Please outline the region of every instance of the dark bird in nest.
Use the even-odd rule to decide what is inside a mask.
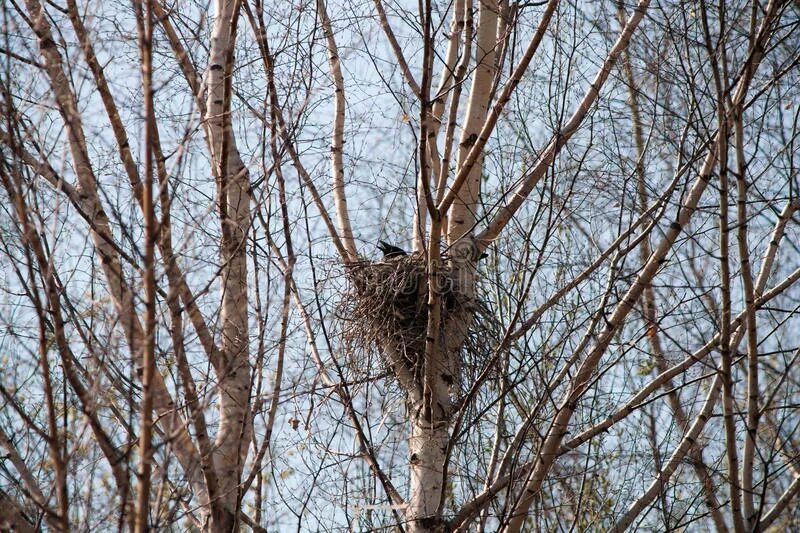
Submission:
[[[390,244],[384,241],[380,240],[377,246],[383,253],[383,259],[389,259],[406,256],[408,255],[406,251],[396,246]]]

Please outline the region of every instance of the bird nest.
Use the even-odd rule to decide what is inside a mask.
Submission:
[[[425,257],[418,253],[378,262],[362,261],[345,265],[348,287],[343,296],[337,314],[340,321],[342,338],[353,370],[369,374],[371,370],[368,358],[377,351],[390,374],[397,374],[399,364],[407,373],[420,378],[428,324],[428,278]],[[474,291],[464,291],[457,272],[445,259],[439,268],[436,279],[441,321],[439,336],[442,338],[450,318],[468,326],[457,355],[458,363],[454,386],[459,386],[464,371],[482,365],[489,357],[499,335],[496,322],[478,297],[471,295]]]

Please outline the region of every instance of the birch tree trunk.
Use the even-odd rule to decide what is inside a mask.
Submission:
[[[479,14],[477,31],[476,64],[469,96],[465,122],[459,144],[456,172],[458,173],[464,165],[472,148],[476,144],[487,117],[493,85],[497,71],[495,50],[498,44],[497,34],[499,5],[496,0],[482,0],[479,4]],[[463,185],[458,188],[448,217],[447,240],[452,245],[459,239],[472,233],[474,229],[479,198],[483,156],[481,154],[471,167]]]
[[[220,260],[222,265],[222,355],[215,368],[218,377],[219,405],[219,423],[214,452],[214,464],[219,482],[219,493],[224,509],[222,516],[213,516],[209,529],[213,531],[230,531],[238,529],[238,512],[241,500],[240,483],[252,430],[250,415],[251,368],[249,360],[247,238],[250,224],[249,175],[240,158],[231,127],[231,90],[236,34],[240,5],[237,0],[216,0],[214,6],[214,20],[207,76],[208,87],[206,120],[211,141],[213,172],[216,179],[219,217],[221,226]]]
[[[441,231],[441,216],[446,214],[449,225],[446,229],[450,261],[457,282],[451,289],[462,302],[474,300],[477,275],[475,263],[479,255],[470,235],[475,224],[480,187],[482,157],[471,168],[465,183],[456,192],[456,198],[449,210],[436,215],[432,224],[429,239],[428,347],[425,354],[422,402],[412,406],[411,435],[409,441],[410,488],[406,517],[412,532],[434,531],[441,528],[447,475],[446,466],[452,418],[451,394],[458,375],[460,351],[473,318],[471,307],[468,302],[455,311],[439,316],[439,298],[446,296],[435,292],[440,290],[435,271],[440,255],[438,242]],[[470,150],[476,142],[487,115],[492,88],[496,73],[495,49],[497,45],[497,36],[499,4],[493,0],[479,2],[477,36],[476,65],[466,112],[467,116],[460,140],[456,171],[461,168]],[[441,105],[436,105],[437,119],[442,113]],[[417,214],[417,224],[426,217]],[[454,65],[454,55],[449,53],[450,63]],[[421,202],[417,209],[425,209]],[[426,153],[419,156],[426,158],[430,156]]]

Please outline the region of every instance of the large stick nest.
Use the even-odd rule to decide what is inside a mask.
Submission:
[[[369,361],[371,355],[377,351],[384,365],[391,371],[398,361],[388,361],[384,355],[386,346],[391,345],[403,354],[403,363],[414,375],[419,376],[425,351],[428,315],[428,277],[426,271],[426,258],[419,253],[378,262],[362,261],[345,265],[348,284],[337,313],[341,323],[343,340],[352,368],[366,377],[370,374]],[[456,271],[444,257],[436,277],[440,314],[440,336],[446,331],[448,318],[467,320],[469,329],[457,356],[459,375],[455,377],[460,384],[464,370],[479,371],[490,356],[499,336],[497,323],[479,297],[463,291]],[[479,291],[468,291],[475,294]]]

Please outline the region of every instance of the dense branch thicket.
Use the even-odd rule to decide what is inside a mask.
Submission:
[[[488,0],[131,1],[28,0],[1,3],[0,54],[0,530],[22,531],[504,531],[791,531],[800,529],[800,365],[800,196],[800,3],[786,0],[589,2]],[[378,241],[392,242],[409,253],[381,259]]]

